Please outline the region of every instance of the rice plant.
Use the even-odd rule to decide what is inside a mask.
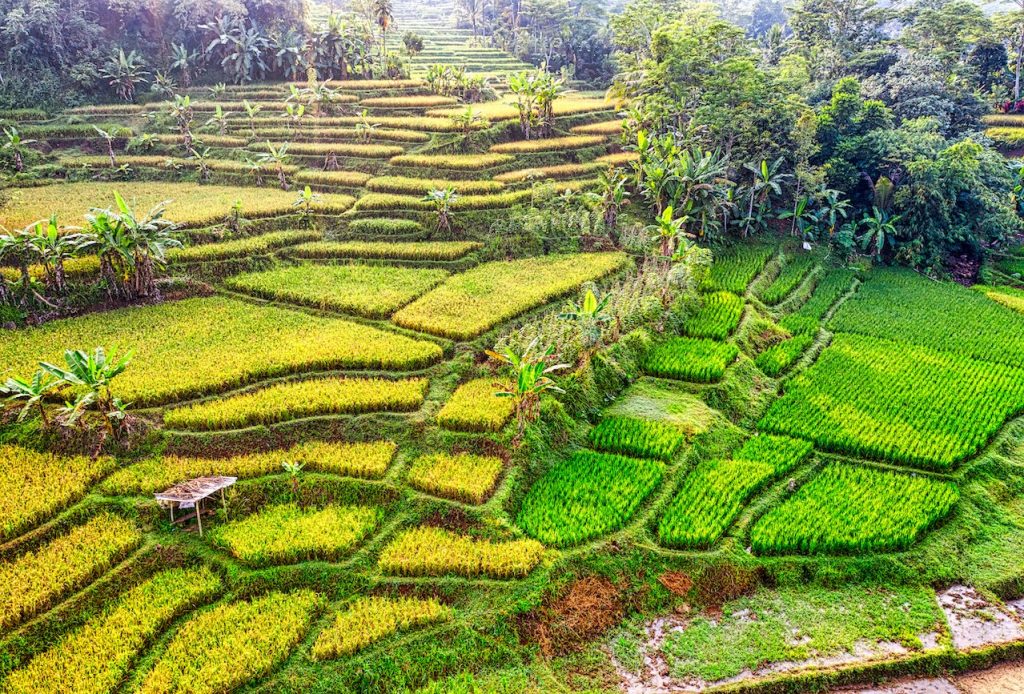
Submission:
[[[496,384],[494,378],[478,378],[460,385],[452,396],[439,412],[437,416],[438,425],[451,430],[485,433],[500,431],[512,416],[515,408],[514,401],[510,398],[502,398],[494,395],[503,388]]]
[[[747,287],[754,278],[762,269],[774,250],[772,246],[743,244],[731,247],[722,253],[717,253],[705,281],[706,289],[710,291],[729,291],[740,295],[744,293]]]
[[[446,241],[426,242],[348,241],[336,242],[325,241],[301,244],[290,248],[288,253],[295,257],[311,259],[356,258],[399,260],[420,260],[449,261],[458,259],[482,247],[479,242]]]
[[[435,201],[423,197],[386,193],[368,193],[359,199],[354,208],[360,211],[431,211],[435,209]],[[473,195],[458,195],[451,202],[449,206],[452,211],[458,211],[492,209],[501,209],[523,204],[532,200],[533,193],[529,190],[517,190],[489,194]]]
[[[302,509],[292,503],[265,507],[251,516],[213,529],[210,533],[211,542],[224,548],[237,558],[249,565],[258,566],[293,563],[307,561],[336,561],[348,553],[374,530],[382,517],[379,509],[362,506],[327,506],[321,509]]]
[[[359,599],[338,612],[330,625],[322,631],[313,645],[312,656],[314,660],[327,660],[352,654],[392,634],[412,629],[419,626],[445,621],[452,618],[452,610],[433,599],[368,597]]]
[[[423,233],[424,229],[420,223],[413,220],[391,217],[384,218],[364,218],[354,219],[349,222],[347,228],[350,233],[370,236],[385,235],[410,235]]]
[[[810,297],[798,310],[782,318],[780,325],[794,335],[803,334],[816,334],[821,320],[843,294],[849,290],[856,274],[854,270],[840,269],[830,269],[825,271]]]
[[[169,410],[164,414],[164,424],[171,428],[202,430],[219,430],[272,424],[302,417],[331,414],[358,414],[367,412],[415,410],[423,404],[428,379],[418,378],[391,381],[377,378],[321,378],[282,383],[246,393],[201,402]]]
[[[450,498],[472,504],[482,504],[492,491],[503,468],[502,459],[492,456],[483,456],[466,453],[457,454],[434,454],[422,456],[415,461],[410,469],[408,476],[409,484],[420,490],[438,496]]]
[[[382,176],[370,179],[365,185],[368,190],[378,192],[417,195],[425,195],[429,190],[437,189],[454,188],[459,195],[472,195],[500,191],[504,186],[500,181],[492,180],[457,180],[422,178],[416,178],[401,176]]]
[[[625,119],[612,119],[614,120],[603,121],[571,127],[570,132],[576,134],[593,134],[607,136],[621,135],[624,131]]]
[[[751,546],[758,553],[798,553],[807,554],[907,550],[922,532],[947,515],[959,498],[959,490],[954,482],[898,472],[838,463],[829,465],[788,499],[760,518],[751,531]]]
[[[590,431],[589,438],[591,444],[596,450],[643,458],[653,458],[668,461],[676,454],[685,441],[685,433],[679,428],[666,422],[622,416],[606,416]]]
[[[297,183],[311,185],[321,185],[352,188],[361,187],[372,177],[368,174],[352,171],[327,171],[302,169],[292,179]]]
[[[495,153],[508,154],[543,152],[559,152],[599,146],[606,143],[606,138],[602,135],[573,135],[561,137],[543,138],[502,143],[491,146],[490,151]]]
[[[173,263],[191,263],[216,261],[245,256],[250,257],[265,254],[284,246],[317,240],[322,237],[321,233],[313,231],[280,231],[225,241],[171,249],[167,252],[167,260]]]
[[[544,549],[540,543],[529,539],[494,542],[456,534],[440,528],[425,526],[403,531],[384,548],[378,560],[379,567],[384,573],[408,576],[442,576],[452,574],[471,578],[486,577],[501,579],[525,577],[541,560]]]
[[[406,154],[393,157],[389,162],[394,166],[435,169],[443,169],[473,171],[478,171],[514,161],[514,156],[507,154],[486,153],[484,154],[446,154],[440,155],[418,154]]]
[[[289,155],[321,157],[331,155],[342,157],[381,159],[394,157],[403,153],[404,149],[400,146],[394,145],[371,144],[340,142],[289,142],[287,149]],[[281,146],[279,142],[275,147]]]
[[[232,691],[251,681],[264,677],[282,662],[307,633],[316,614],[322,607],[322,599],[313,592],[302,590],[291,593],[272,592],[252,600],[224,604],[192,618],[178,630],[145,678],[139,690],[140,694],[157,694],[168,692],[203,694]]]
[[[768,376],[777,377],[795,363],[800,357],[814,342],[815,336],[811,334],[803,333],[783,341],[770,347],[756,357],[755,364]]]
[[[710,338],[720,340],[724,340],[736,329],[742,316],[744,303],[743,299],[732,292],[720,291],[701,296],[702,305],[699,310],[684,323],[684,331],[687,336],[698,338]]]
[[[779,303],[791,293],[799,285],[815,266],[815,258],[807,253],[788,258],[788,262],[784,265],[779,275],[766,287],[761,291],[760,297],[767,305],[774,305]]]
[[[457,104],[459,99],[438,95],[407,95],[403,96],[371,97],[362,99],[359,103],[360,107],[373,108],[430,108]]]
[[[535,180],[542,180],[551,179],[558,180],[570,178],[574,178],[599,171],[602,167],[601,163],[593,162],[573,163],[522,169],[495,175],[493,179],[500,182],[513,183]]]
[[[706,383],[718,381],[723,377],[726,369],[738,356],[739,350],[734,344],[724,343],[702,338],[689,338],[682,337],[670,339],[651,348],[644,361],[644,368],[647,373],[659,377]]]
[[[577,544],[621,528],[633,515],[642,502],[660,483],[664,470],[663,462],[581,450],[575,453],[568,459],[557,464],[530,488],[519,511],[517,522],[527,533],[546,543],[561,547]]]

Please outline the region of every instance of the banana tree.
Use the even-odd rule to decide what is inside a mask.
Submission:
[[[872,213],[863,217],[860,223],[864,231],[859,240],[862,248],[865,252],[873,248],[876,259],[880,261],[885,247],[893,245],[897,231],[895,224],[900,220],[900,216],[889,217],[886,213],[877,207],[872,207]]]
[[[214,114],[206,121],[205,126],[216,126],[218,132],[221,136],[225,134],[229,119],[234,113],[229,111],[225,112],[220,104],[216,105]]]
[[[422,200],[432,203],[437,217],[437,229],[440,231],[452,232],[452,208],[459,197],[454,188],[448,187],[441,189],[431,189]]]
[[[25,167],[24,162],[25,155],[30,151],[28,145],[34,144],[37,140],[22,138],[18,130],[13,127],[8,128],[4,127],[5,140],[2,146],[2,150],[10,151],[13,157],[15,168],[18,173],[22,173]]]
[[[108,157],[110,161],[112,170],[118,168],[113,142],[114,138],[113,134],[94,125],[93,128],[105,143],[107,150]]]
[[[193,76],[198,71],[199,57],[199,53],[188,48],[183,44],[174,43],[172,46],[172,56],[170,68],[178,72],[181,76],[182,86],[186,89],[190,88]]]
[[[554,353],[554,346],[549,347],[543,352],[537,350],[538,340],[534,339],[520,355],[510,346],[500,353],[489,349],[486,354],[500,364],[511,368],[513,379],[509,384],[499,383],[494,384],[496,397],[513,399],[517,422],[516,442],[521,440],[528,422],[535,420],[539,414],[539,407],[541,395],[546,392],[564,393],[549,376],[555,372],[569,368],[568,364],[549,364]]]
[[[32,244],[46,275],[46,282],[51,291],[58,295],[66,294],[67,288],[65,262],[76,256],[83,246],[85,239],[81,234],[63,233],[58,223],[57,215],[53,214],[48,220],[41,220],[33,226]]]
[[[65,424],[76,423],[85,411],[94,409],[101,415],[103,423],[109,434],[114,434],[114,423],[124,420],[126,404],[112,392],[112,381],[126,370],[132,358],[130,351],[118,357],[113,350],[109,353],[102,347],[96,347],[91,353],[83,350],[65,350],[64,355],[65,367],[46,362],[40,362],[41,369],[55,378],[59,382],[79,391],[73,405],[66,413]]]
[[[669,206],[655,219],[655,223],[646,227],[653,241],[658,244],[660,257],[670,258],[679,238],[683,235],[683,230],[687,220],[683,218],[675,219],[673,206]]]
[[[588,289],[581,303],[570,302],[565,312],[558,315],[560,319],[572,321],[579,325],[587,348],[592,349],[600,342],[603,327],[612,321],[612,316],[606,312],[607,307],[611,298],[611,294],[607,294],[599,300],[593,290]]]
[[[611,236],[613,242],[618,243],[618,236],[616,232],[618,216],[622,208],[629,203],[630,194],[627,185],[627,176],[619,169],[612,166],[605,170],[600,172],[597,181],[597,189],[586,194],[587,199],[595,204],[600,209],[605,226]]]
[[[137,86],[144,82],[149,73],[145,69],[145,64],[142,57],[137,51],[133,50],[126,54],[123,48],[119,48],[109,61],[99,70],[99,75],[108,80],[109,85],[113,87],[119,98],[127,102],[134,102]]]
[[[761,160],[759,168],[748,163],[743,166],[754,175],[753,180],[747,192],[749,198],[748,203],[748,208],[742,236],[746,237],[751,233],[753,224],[763,225],[766,214],[766,208],[770,206],[771,198],[781,196],[783,184],[788,180],[792,178],[791,174],[780,172],[784,163],[784,158],[780,157],[769,165],[767,160]],[[758,209],[758,215],[754,215],[755,204]]]
[[[285,167],[289,159],[288,150],[289,143],[283,143],[279,146],[275,147],[271,142],[267,141],[266,146],[268,151],[258,155],[259,159],[262,163],[272,165],[276,171],[281,189],[287,191],[289,188],[285,171]]]
[[[182,138],[184,148],[186,152],[191,151],[193,146],[192,141],[193,139],[191,129],[194,118],[194,113],[191,102],[191,97],[187,95],[183,96],[178,95],[169,106],[169,113],[175,120]]]
[[[37,411],[45,427],[50,425],[50,420],[45,407],[44,400],[46,396],[57,391],[64,385],[63,381],[55,377],[46,370],[38,369],[29,380],[16,377],[9,377],[0,387],[0,393],[9,403],[20,403],[21,408],[17,417],[17,422],[22,422],[34,408]]]

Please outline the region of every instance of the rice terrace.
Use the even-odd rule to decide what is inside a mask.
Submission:
[[[832,692],[1024,693],[1024,4],[965,0],[718,0],[0,0],[0,694],[215,693]]]

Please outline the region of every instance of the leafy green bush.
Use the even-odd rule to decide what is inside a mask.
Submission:
[[[528,533],[546,543],[561,547],[579,543],[620,528],[630,519],[638,507],[660,482],[664,471],[663,462],[581,450],[568,459],[557,464],[534,484],[527,494],[518,515],[518,524]]]
[[[668,423],[652,420],[618,416],[606,416],[590,431],[589,438],[591,444],[596,450],[643,458],[654,458],[668,461],[673,457],[685,441],[685,435],[681,429]]]
[[[738,357],[738,349],[735,345],[701,338],[672,338],[652,348],[645,359],[644,368],[650,375],[699,382],[713,382],[721,379],[726,369]]]

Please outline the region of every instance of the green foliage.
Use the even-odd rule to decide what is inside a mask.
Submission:
[[[661,481],[664,470],[663,462],[580,450],[564,461],[558,463],[531,487],[524,500],[517,519],[519,525],[528,533],[546,543],[561,547],[577,544],[621,528],[633,515],[639,506]]]
[[[886,470],[836,463],[827,466],[790,498],[764,515],[751,530],[751,543],[755,551],[765,553],[820,553],[906,550],[928,528],[947,514],[959,498],[959,490],[954,482]]]
[[[697,548],[709,547],[717,541],[738,516],[746,502],[770,479],[784,474],[801,463],[811,453],[811,443],[800,440],[768,435],[759,435],[752,438],[728,461],[711,459],[700,463],[687,477],[681,489],[666,510],[659,523],[658,534],[661,542],[672,547]]]
[[[346,608],[338,612],[331,625],[321,632],[313,646],[312,657],[316,660],[332,659],[351,654],[395,633],[412,629],[418,626],[449,620],[453,615],[452,610],[433,599],[368,597],[358,599]]]
[[[274,592],[252,600],[223,604],[188,621],[173,637],[166,650],[146,677],[139,691],[143,694],[156,694],[170,691],[193,694],[210,694],[232,690],[267,674],[287,657],[288,653],[302,640],[321,605],[321,598],[311,591],[297,591],[290,594]]]
[[[126,677],[134,660],[150,641],[172,620],[194,606],[215,596],[222,586],[219,577],[206,567],[194,569],[172,569],[163,571],[119,597],[101,613],[36,657],[23,668],[11,674],[5,681],[5,690],[32,694],[42,694],[62,690],[85,694],[104,694],[115,689]]]
[[[748,285],[762,269],[774,250],[771,246],[752,244],[742,244],[729,247],[724,253],[716,253],[715,258],[706,278],[706,289],[711,290],[729,291],[742,296]]]
[[[760,294],[760,298],[768,305],[774,305],[779,303],[793,291],[807,275],[815,265],[815,258],[807,254],[801,254],[789,259],[773,282],[763,289]]]
[[[417,409],[423,402],[428,384],[427,379],[419,378],[396,380],[373,378],[321,378],[281,383],[243,394],[205,401],[167,411],[164,416],[165,425],[172,428],[215,430],[237,428],[261,424],[266,425],[302,417],[331,414],[355,414],[378,411],[408,411]]]
[[[650,349],[644,363],[644,368],[647,373],[661,377],[708,383],[720,380],[724,374],[726,369],[738,356],[739,350],[735,345],[701,338],[672,338]]]
[[[382,551],[378,560],[379,568],[386,573],[407,576],[442,576],[452,574],[466,577],[523,578],[539,563],[544,550],[540,543],[529,539],[494,542],[453,533],[440,528],[426,526],[406,530],[397,535]]]
[[[396,310],[448,278],[448,272],[436,269],[419,269],[363,265],[323,265],[305,264],[296,266],[284,266],[261,272],[244,274],[230,278],[225,282],[229,288],[270,299],[287,301],[324,309],[331,309],[371,318],[387,317]]]
[[[292,504],[265,507],[250,517],[214,529],[210,534],[213,543],[224,548],[237,558],[250,565],[286,564],[307,561],[336,561],[344,556],[375,529],[381,517],[381,512],[376,508],[357,506],[330,506],[317,510],[302,509]]]
[[[424,492],[473,504],[482,504],[493,490],[503,467],[502,459],[492,456],[482,456],[466,453],[450,454],[433,454],[420,457],[412,465],[408,474],[409,483],[414,487]]]
[[[686,440],[684,433],[679,427],[660,421],[618,416],[606,416],[590,431],[589,439],[592,446],[598,451],[621,454],[641,458],[650,458],[670,461]]]
[[[786,382],[785,394],[774,402],[758,425],[764,430],[808,439],[824,449],[891,462],[945,470],[979,451],[1006,419],[1024,408],[1024,372],[1016,368],[906,344],[849,334],[838,334],[811,368]]]
[[[697,338],[710,338],[724,341],[738,325],[742,315],[744,302],[741,297],[728,291],[720,291],[701,296],[702,304],[699,310],[684,323],[684,331],[687,336]]]

